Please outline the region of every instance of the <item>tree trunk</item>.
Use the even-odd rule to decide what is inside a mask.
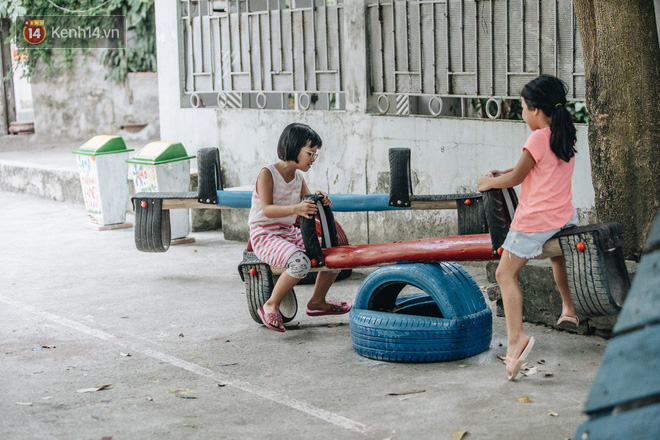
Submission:
[[[616,221],[622,224],[624,233],[624,253],[627,258],[639,259],[655,215],[660,206],[660,54],[653,0],[573,0],[583,48],[587,107],[589,111],[589,142],[596,211],[599,221]]]

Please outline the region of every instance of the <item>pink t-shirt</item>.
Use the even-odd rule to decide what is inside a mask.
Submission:
[[[550,145],[551,129],[547,127],[533,132],[529,137],[523,149],[527,149],[535,160],[535,164],[522,183],[518,206],[511,224],[512,229],[522,232],[546,232],[563,227],[574,216],[574,208],[572,204],[572,187],[571,183],[574,167],[574,157],[567,163],[556,156],[552,151]]]

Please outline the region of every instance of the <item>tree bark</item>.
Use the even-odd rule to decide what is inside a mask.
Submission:
[[[622,224],[624,233],[624,253],[627,258],[638,259],[645,246],[645,242],[660,204],[660,52],[653,0],[573,0],[583,48],[587,107],[589,111],[589,126],[588,133],[597,218],[601,221],[616,221]]]

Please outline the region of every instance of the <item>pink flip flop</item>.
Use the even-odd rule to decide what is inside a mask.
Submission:
[[[505,364],[507,369],[508,376],[508,380],[511,381],[515,379],[530,352],[535,342],[534,337],[530,337],[529,341],[523,350],[518,359],[506,356],[505,360]]]
[[[279,332],[284,332],[285,330],[277,326],[278,323],[283,323],[282,316],[279,312],[271,313],[265,313],[262,306],[260,306],[257,311],[260,318],[263,324],[270,329]]]
[[[575,326],[576,330],[579,326],[579,318],[576,316],[565,315],[561,315],[556,324],[558,327],[563,328],[565,329],[570,327],[571,326]]]
[[[310,316],[340,315],[344,314],[349,312],[352,306],[351,304],[344,302],[327,301],[330,305],[330,310],[310,310],[308,307],[306,310],[306,314]]]

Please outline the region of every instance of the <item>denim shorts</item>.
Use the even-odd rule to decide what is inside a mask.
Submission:
[[[517,231],[513,229],[510,229],[504,242],[502,248],[519,257],[529,259],[535,258],[543,253],[543,245],[553,236],[560,231],[569,227],[578,226],[579,222],[577,212],[575,212],[573,217],[561,228],[545,232],[530,233]]]

